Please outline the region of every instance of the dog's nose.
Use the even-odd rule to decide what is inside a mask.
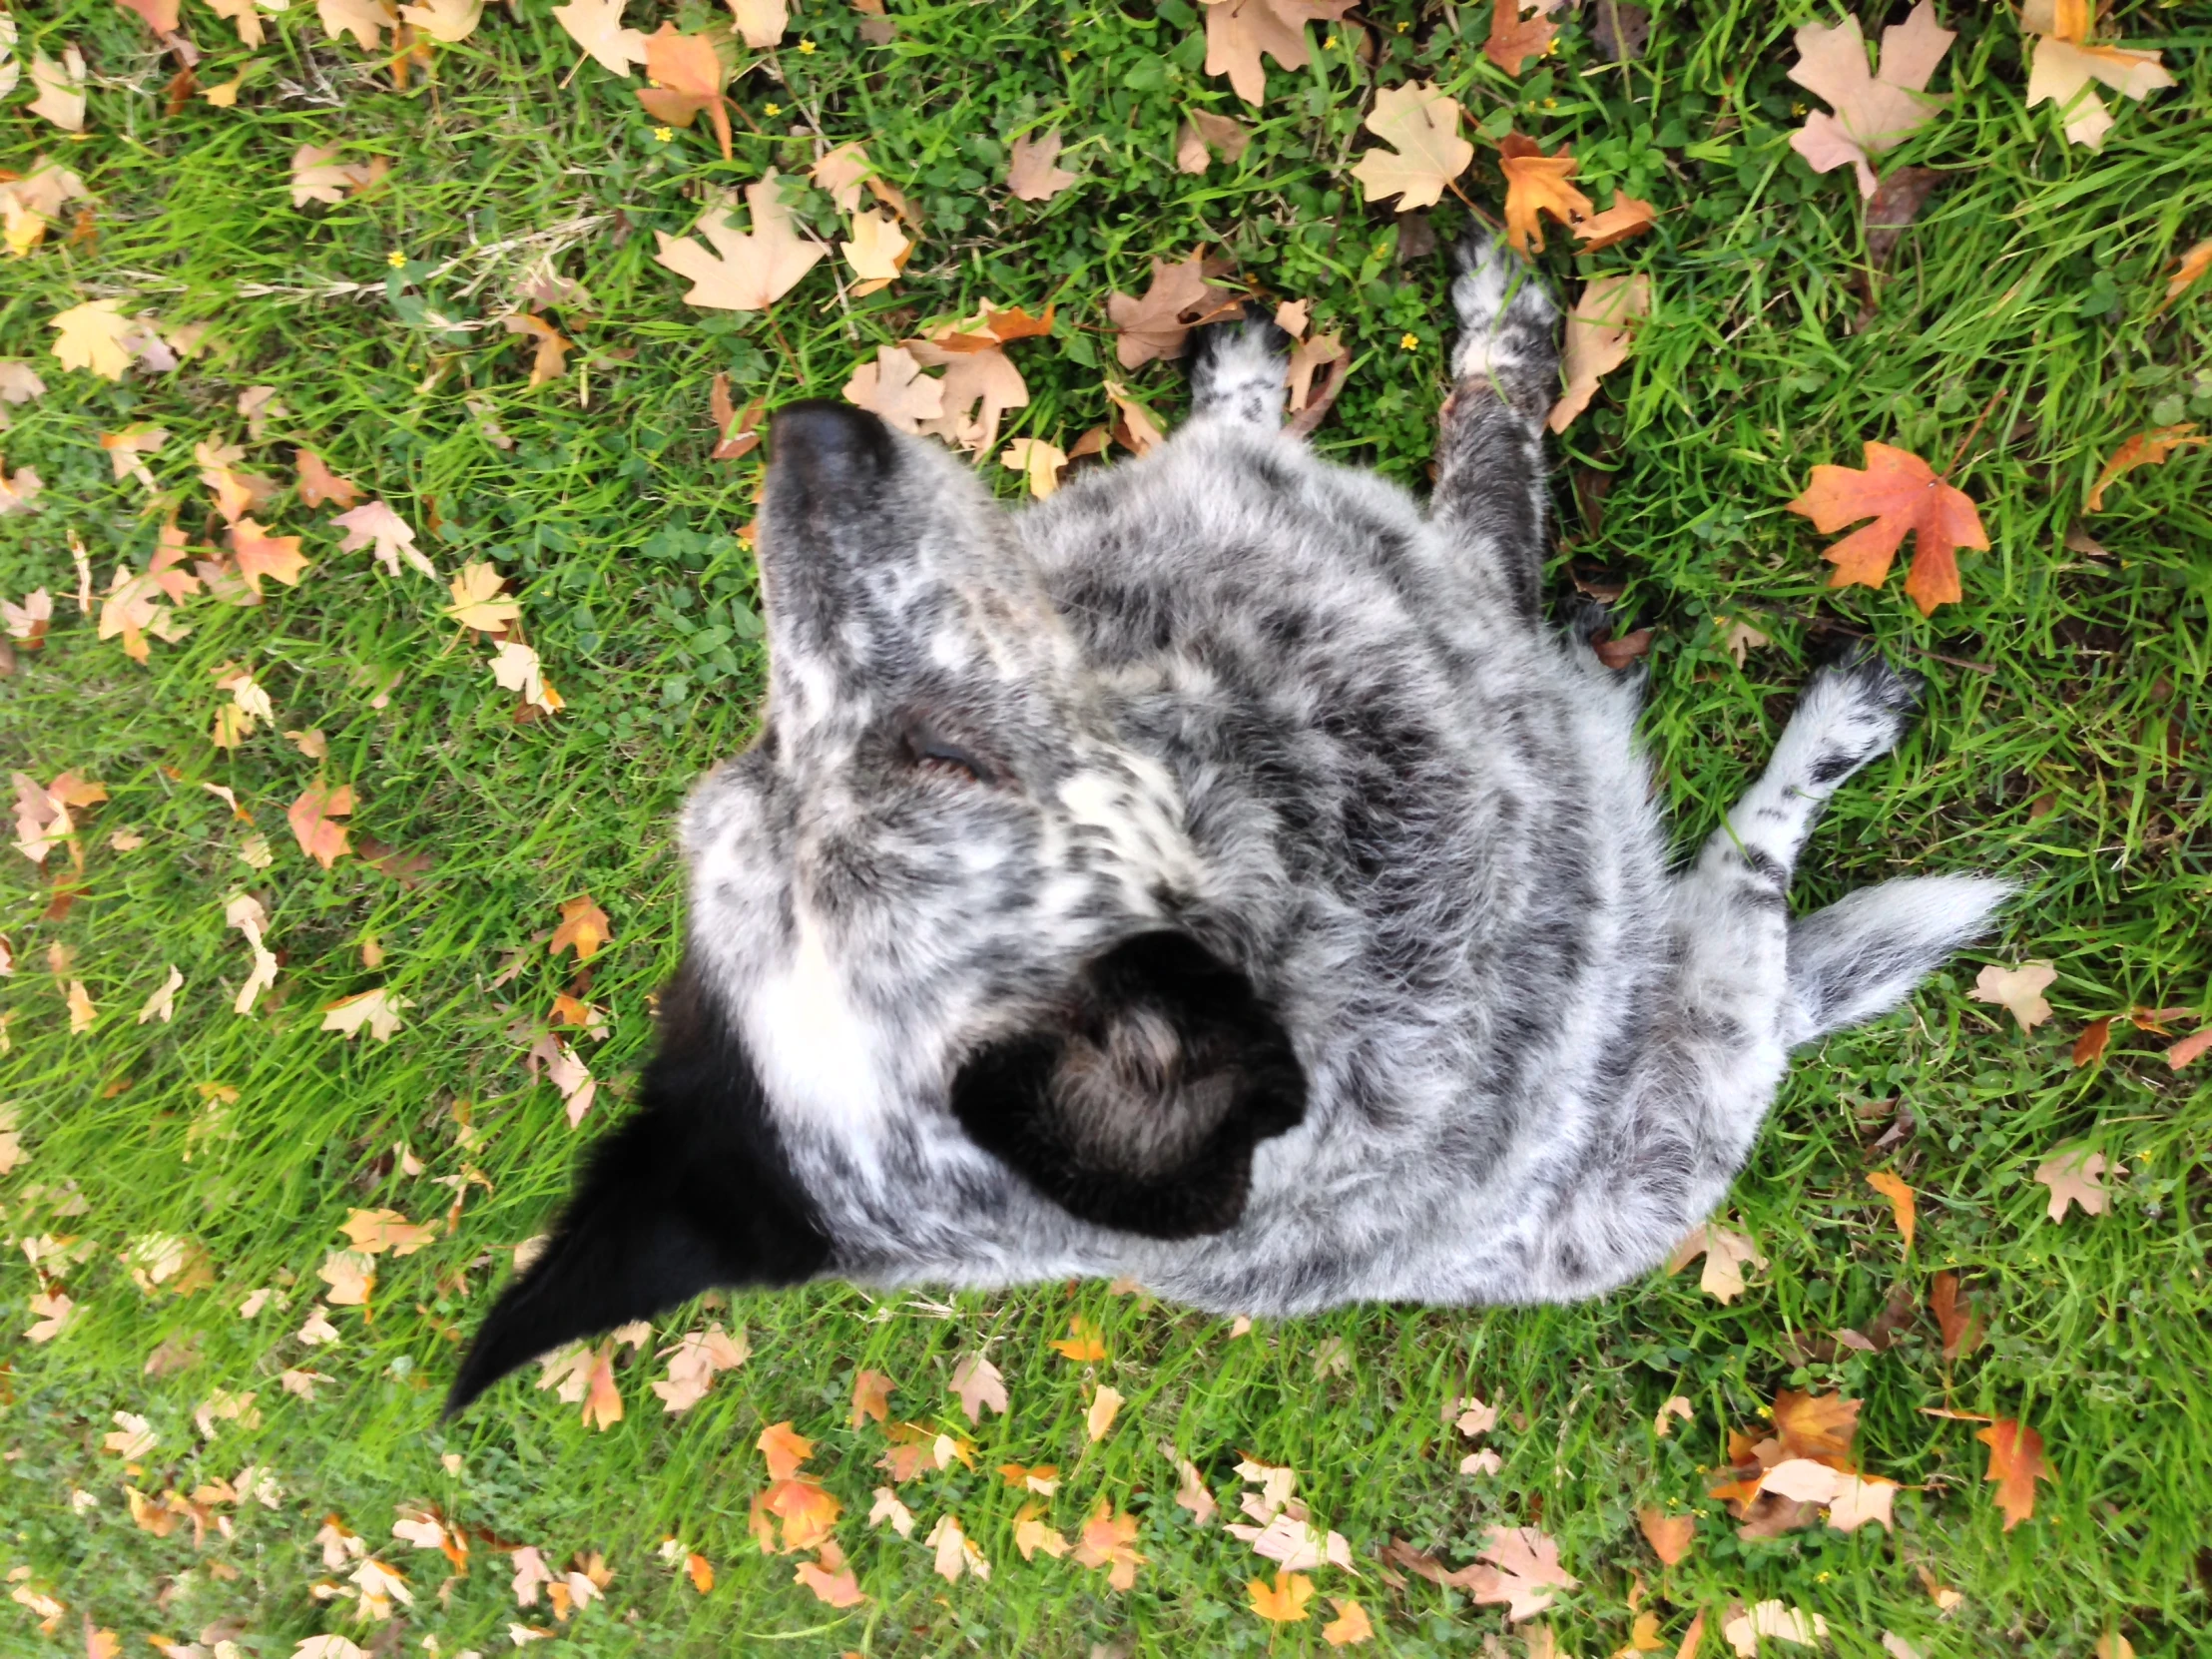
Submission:
[[[896,453],[888,429],[875,414],[832,400],[805,400],[788,405],[775,414],[771,423],[771,458],[774,469],[810,492],[850,489],[878,482],[892,467]]]

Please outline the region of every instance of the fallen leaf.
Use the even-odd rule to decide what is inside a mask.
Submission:
[[[334,789],[318,784],[307,788],[287,809],[287,822],[301,850],[327,869],[350,850],[346,829],[332,821],[351,815],[355,805],[351,787],[341,784]]]
[[[1879,74],[1869,72],[1865,41],[1856,18],[1847,16],[1841,25],[1806,24],[1794,36],[1800,60],[1787,71],[1789,78],[1831,104],[1834,115],[1815,111],[1791,138],[1791,145],[1818,174],[1849,164],[1855,168],[1863,199],[1874,197],[1879,187],[1870,161],[1923,127],[1948,99],[1925,93],[1926,85],[1956,35],[1936,23],[1934,0],[1921,0],[1904,23],[1884,29]]]
[[[1277,1571],[1273,1585],[1255,1577],[1246,1586],[1249,1605],[1260,1618],[1275,1623],[1301,1622],[1308,1618],[1308,1606],[1314,1595],[1313,1580],[1302,1574]]]
[[[923,1544],[934,1551],[933,1570],[949,1583],[955,1582],[965,1570],[986,1581],[990,1575],[989,1563],[972,1542],[967,1539],[956,1517],[947,1514],[940,1517]]]
[[[1870,264],[1878,271],[1885,268],[1905,230],[1911,226],[1933,191],[1944,182],[1945,175],[1935,169],[1916,167],[1900,168],[1881,181],[1874,196],[1863,201],[1863,222]]]
[[[643,41],[649,87],[633,90],[638,101],[656,120],[678,128],[690,128],[702,110],[709,115],[725,162],[733,160],[730,103],[724,92],[728,73],[707,34],[688,35],[678,31],[673,21],[664,21],[658,31]]]
[[[1010,142],[1006,187],[1014,199],[1030,202],[1044,202],[1080,182],[1079,176],[1056,166],[1063,140],[1057,131],[1048,131],[1040,136],[1016,138]]]
[[[873,1504],[867,1522],[872,1527],[888,1522],[901,1537],[911,1535],[913,1520],[911,1513],[897,1497],[894,1488],[886,1486],[873,1489]],[[1017,1523],[1017,1542],[1020,1535]],[[1028,1552],[1024,1550],[1024,1557],[1028,1559]]]
[[[752,231],[741,234],[727,219],[736,199],[727,193],[711,204],[696,226],[714,252],[687,237],[676,238],[657,232],[656,262],[693,281],[685,301],[703,308],[762,310],[785,295],[829,250],[796,234],[791,211],[782,203],[778,176],[773,168],[744,191],[751,215]]]
[[[1443,189],[1472,163],[1473,145],[1458,135],[1462,111],[1457,103],[1433,84],[1408,83],[1379,91],[1364,126],[1392,149],[1372,149],[1351,170],[1371,202],[1397,196],[1397,212],[1419,209],[1437,204]],[[1512,0],[1499,0],[1498,14],[1508,11]]]
[[[1128,1513],[1114,1514],[1109,1498],[1101,1497],[1080,1531],[1073,1558],[1077,1564],[1088,1568],[1109,1567],[1109,1587],[1125,1592],[1134,1586],[1136,1569],[1149,1559],[1134,1547],[1139,1528],[1139,1517]]]
[[[1232,118],[1193,110],[1179,134],[1176,156],[1178,170],[1189,175],[1203,175],[1215,157],[1232,166],[1241,160],[1251,142],[1252,132]]]
[[[1650,277],[1641,274],[1593,277],[1585,286],[1568,318],[1562,364],[1566,385],[1545,421],[1551,431],[1561,434],[1587,406],[1602,376],[1626,361],[1635,323],[1649,315],[1651,303]]]
[[[1879,1522],[1887,1531],[1896,1529],[1891,1509],[1900,1484],[1887,1479],[1846,1473],[1839,1475],[1836,1492],[1829,1502],[1827,1522],[1834,1529],[1850,1532],[1869,1522]]]
[[[477,561],[464,564],[448,585],[453,603],[442,612],[466,628],[490,635],[502,634],[520,615],[520,605],[515,600],[500,596],[505,581],[489,562]]]
[[[1961,1304],[1955,1273],[1938,1273],[1931,1285],[1931,1308],[1937,1322],[1941,1338],[1941,1354],[1946,1361],[1959,1359],[1970,1353],[1978,1338],[1978,1322]]]
[[[915,245],[901,232],[894,218],[863,209],[852,216],[850,240],[840,244],[840,251],[860,280],[851,290],[856,296],[876,291],[898,276]]]
[[[1656,211],[1652,204],[1617,191],[1612,206],[1573,226],[1574,235],[1582,245],[1576,252],[1586,254],[1605,250],[1649,230],[1656,221]]]
[[[2158,308],[2163,309],[2212,270],[2212,238],[2208,238],[2191,247],[2178,257],[2175,271],[2170,275],[2164,296]]]
[[[2032,1180],[2049,1188],[2047,1218],[2053,1222],[2063,1221],[2069,1204],[2078,1204],[2085,1215],[2095,1216],[2105,1212],[2109,1196],[2100,1183],[2107,1166],[2103,1155],[2087,1148],[2074,1148],[2047,1158],[2038,1165]]]
[[[1740,1659],[1756,1659],[1762,1636],[1797,1646],[1813,1646],[1826,1637],[1828,1628],[1824,1617],[1790,1607],[1778,1600],[1767,1600],[1723,1620],[1722,1633]]]
[[[972,349],[972,341],[955,336],[948,339],[915,339],[906,341],[903,348],[921,367],[942,367],[939,416],[921,420],[917,429],[968,451],[986,451],[995,444],[999,423],[1007,410],[1028,404],[1027,386],[1009,357],[992,342],[983,349]]]
[[[54,314],[48,324],[58,332],[50,348],[64,367],[87,369],[110,380],[120,380],[133,361],[125,341],[132,332],[133,321],[122,316],[118,300],[87,301]]]
[[[1547,214],[1567,226],[1593,215],[1593,203],[1570,183],[1578,164],[1566,146],[1548,157],[1533,140],[1509,132],[1499,141],[1500,167],[1507,187],[1504,209],[1508,246],[1525,258],[1545,247],[1540,215]]]
[[[374,1259],[361,1251],[331,1251],[316,1274],[328,1287],[324,1298],[330,1305],[339,1307],[366,1306],[370,1299],[376,1279]]]
[[[1356,1600],[1340,1597],[1331,1597],[1338,1614],[1336,1619],[1323,1626],[1321,1634],[1331,1646],[1360,1645],[1372,1640],[1375,1634],[1371,1619]]]
[[[1700,1289],[1723,1303],[1730,1303],[1745,1290],[1742,1269],[1748,1263],[1762,1270],[1768,1265],[1749,1236],[1707,1224],[1687,1235],[1677,1246],[1668,1263],[1668,1272],[1677,1272],[1702,1253],[1707,1258],[1700,1280]]]
[[[1670,1517],[1652,1506],[1637,1510],[1639,1528],[1662,1564],[1670,1567],[1678,1563],[1687,1553],[1693,1540],[1696,1524],[1696,1515],[1687,1513]]]
[[[1997,1483],[1996,1501],[2005,1518],[2002,1530],[2009,1532],[2020,1522],[2033,1516],[2036,1480],[2055,1481],[2042,1459],[2043,1440],[2038,1432],[2013,1419],[1998,1418],[1974,1435],[1989,1447],[1989,1463],[1984,1480]]]
[[[1011,440],[999,456],[1001,465],[1023,473],[1027,489],[1033,498],[1044,499],[1055,493],[1069,458],[1065,452],[1041,439],[1024,437]]]
[[[2164,1054],[2171,1071],[2177,1072],[2186,1067],[2212,1047],[2212,1025],[2206,1027],[2173,1044]]]
[[[276,536],[251,516],[244,516],[228,528],[227,539],[236,559],[239,574],[250,591],[258,595],[265,576],[286,586],[296,586],[310,563],[299,551],[300,538]]]
[[[1986,549],[1989,545],[1973,501],[1910,452],[1867,440],[1864,469],[1817,464],[1806,492],[1787,504],[1787,510],[1809,517],[1824,534],[1871,515],[1875,520],[1826,550],[1824,558],[1838,566],[1829,586],[1883,586],[1905,534],[1916,534],[1916,549],[1905,591],[1926,617],[1940,605],[1963,597],[1954,556],[1956,548]]]
[[[2091,8],[2065,5],[2065,0],[2027,0],[2021,11],[2021,25],[2031,40],[2026,106],[2031,109],[2047,100],[2058,107],[2068,141],[2097,152],[2115,120],[2096,93],[2088,90],[2092,80],[2127,98],[2140,100],[2155,90],[2176,85],[2157,52],[2087,44],[2086,36],[2094,15]]]
[[[971,1424],[979,1423],[981,1411],[988,1409],[1004,1414],[1008,1406],[1008,1397],[1001,1375],[997,1368],[981,1355],[964,1356],[954,1367],[949,1385],[950,1389],[958,1398],[962,1409]]]
[[[2199,433],[2197,424],[2189,423],[2163,427],[2134,434],[2121,443],[2100,470],[2085,503],[2084,511],[2091,513],[2102,511],[2105,487],[2116,478],[2139,467],[2162,465],[2176,448],[2212,443],[2212,436]]]
[[[549,941],[549,953],[557,955],[564,949],[572,949],[579,964],[589,962],[603,945],[611,939],[611,922],[604,910],[586,893],[562,903],[560,912],[561,918]]]
[[[1671,1427],[1671,1418],[1678,1417],[1685,1422],[1694,1420],[1693,1409],[1689,1400],[1684,1396],[1676,1395],[1665,1400],[1655,1415],[1653,1425],[1655,1437],[1666,1438]]]
[[[78,47],[73,43],[63,43],[59,60],[48,58],[43,51],[35,53],[30,70],[38,96],[25,107],[28,113],[42,117],[64,131],[80,134],[84,129],[87,104],[85,92],[86,64]]]
[[[1823,1462],[1839,1468],[1848,1460],[1862,1402],[1839,1393],[1824,1395],[1785,1390],[1777,1394],[1773,1409],[1773,1420],[1783,1456]]]
[[[336,205],[376,183],[388,169],[388,162],[378,157],[367,163],[338,164],[332,160],[340,153],[336,147],[299,146],[290,160],[290,205],[297,210],[312,202]]]
[[[1202,1527],[1211,1524],[1218,1512],[1218,1503],[1197,1466],[1188,1459],[1177,1458],[1179,1484],[1174,1495],[1175,1503],[1189,1512],[1195,1525]]]
[[[2077,1038],[2070,1053],[2070,1065],[2076,1069],[2101,1059],[2107,1049],[2113,1016],[2107,1016],[2087,1023]]]
[[[1112,1385],[1101,1385],[1096,1389],[1093,1399],[1086,1412],[1086,1421],[1089,1439],[1094,1443],[1103,1439],[1110,1430],[1123,1401],[1123,1396]]]
[[[859,364],[841,391],[846,400],[875,414],[894,430],[918,434],[924,421],[942,417],[945,391],[944,380],[922,374],[921,364],[904,346],[878,345],[875,362]]]
[[[372,1256],[389,1249],[396,1259],[408,1256],[428,1246],[438,1237],[435,1225],[410,1223],[400,1212],[387,1209],[368,1210],[354,1209],[340,1227],[357,1250]]]
[[[1265,98],[1265,72],[1261,55],[1272,56],[1285,70],[1305,69],[1311,58],[1304,25],[1313,21],[1338,22],[1351,8],[1354,0],[1205,0],[1207,50],[1203,68],[1207,75],[1226,75],[1240,99],[1257,107]]]
[[[384,500],[372,500],[333,517],[329,523],[345,532],[338,551],[349,552],[368,547],[390,575],[397,577],[401,562],[435,580],[436,572],[428,558],[415,547],[415,532]]]
[[[1068,1338],[1053,1341],[1049,1346],[1067,1360],[1080,1364],[1086,1364],[1106,1360],[1108,1352],[1095,1326],[1086,1319],[1077,1318],[1070,1321]]]
[[[1475,1475],[1494,1475],[1502,1469],[1502,1458],[1496,1450],[1486,1447],[1462,1456],[1457,1466],[1460,1473]]]
[[[1164,434],[1141,404],[1137,403],[1118,382],[1110,379],[1104,382],[1104,388],[1118,416],[1112,434],[1113,438],[1140,456],[1148,452],[1164,440]],[[1082,453],[1082,445],[1078,444],[1076,453]]]
[[[442,43],[455,44],[467,39],[478,28],[485,0],[425,0],[424,4],[403,4],[399,6],[399,15],[405,22]]]
[[[888,1421],[888,1398],[895,1385],[887,1375],[867,1370],[858,1370],[854,1376],[848,1424],[857,1429],[864,1420],[871,1419],[880,1424]]]
[[[1141,298],[1113,292],[1107,300],[1108,313],[1117,330],[1116,356],[1123,369],[1135,368],[1156,358],[1173,358],[1182,354],[1190,328],[1198,322],[1230,311],[1236,304],[1231,295],[1207,282],[1201,256],[1195,252],[1179,265],[1153,259],[1150,283]]]
[[[341,34],[350,34],[362,51],[377,50],[383,30],[397,30],[397,14],[386,0],[315,0],[318,17],[324,31],[334,39]]]
[[[636,29],[622,27],[621,16],[626,0],[571,0],[568,4],[552,7],[552,16],[577,44],[611,74],[627,79],[630,66],[646,62],[645,37]]]
[[[1506,1603],[1509,1622],[1523,1621],[1553,1604],[1552,1588],[1572,1589],[1579,1583],[1561,1567],[1557,1543],[1537,1528],[1491,1526],[1486,1546],[1477,1556],[1499,1569],[1494,1583],[1474,1588],[1472,1599],[1479,1603]]]
[[[1866,1176],[1867,1184],[1888,1199],[1908,1252],[1913,1247],[1917,1224],[1917,1203],[1914,1189],[1895,1173],[1879,1170]]]
[[[808,1589],[821,1601],[834,1608],[848,1608],[868,1599],[858,1588],[855,1574],[847,1567],[834,1541],[827,1539],[821,1544],[816,1561],[802,1561],[795,1567],[794,1580]]]
[[[2056,978],[2055,967],[2049,961],[2031,960],[2009,970],[1988,964],[1980,970],[1971,994],[1975,1000],[2001,1004],[2012,1013],[2020,1029],[2028,1030],[2048,1019],[2052,1010],[2042,994]]]
[[[1553,8],[1543,0],[1524,5],[1524,0],[1495,0],[1489,31],[1483,47],[1484,55],[1501,71],[1516,78],[1521,75],[1527,58],[1547,54],[1552,48],[1556,31],[1544,14]],[[1530,10],[1533,15],[1522,17],[1523,10]]]
[[[502,318],[502,325],[508,333],[529,337],[533,342],[532,370],[527,384],[533,387],[560,380],[565,373],[565,355],[576,344],[535,314],[517,313]]]

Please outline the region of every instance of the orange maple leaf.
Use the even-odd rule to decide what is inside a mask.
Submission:
[[[810,1439],[797,1433],[790,1420],[786,1419],[764,1429],[756,1443],[766,1460],[771,1481],[784,1481],[793,1477],[812,1453],[815,1445]]]
[[[612,1361],[615,1345],[611,1340],[594,1353],[588,1374],[582,1420],[588,1426],[602,1430],[623,1418],[624,1405],[612,1372]]]
[[[1998,1484],[1996,1500],[2005,1517],[2003,1529],[2008,1532],[2021,1521],[2033,1515],[2036,1479],[2055,1480],[2042,1461],[2042,1437],[2015,1419],[1998,1418],[1974,1436],[1990,1447],[1989,1467],[1984,1479]]]
[[[560,923],[551,936],[548,953],[557,954],[565,948],[573,948],[578,962],[589,962],[611,935],[611,923],[605,912],[586,893],[562,904]]]
[[[236,554],[239,572],[253,592],[260,594],[262,577],[266,575],[286,586],[296,586],[309,561],[299,552],[300,537],[276,537],[250,516],[243,516],[230,526],[228,537],[232,550]]]
[[[887,1421],[889,1395],[895,1384],[887,1375],[863,1369],[855,1374],[852,1391],[849,1426],[857,1428],[864,1419],[871,1418],[880,1424]]]
[[[1824,1395],[1784,1391],[1777,1394],[1772,1419],[1786,1456],[1803,1457],[1841,1467],[1848,1461],[1862,1402],[1839,1394]]]
[[[2194,245],[2179,257],[2175,271],[2170,276],[2165,295],[2152,314],[2164,309],[2212,269],[2212,237]]]
[[[805,1586],[822,1601],[834,1608],[852,1607],[868,1598],[859,1590],[854,1572],[845,1567],[841,1553],[832,1540],[825,1540],[820,1548],[818,1561],[801,1561],[795,1569],[794,1580]]]
[[[2102,511],[2105,487],[2119,476],[2138,467],[2163,464],[2175,449],[2212,442],[2212,436],[2199,433],[2196,423],[2187,423],[2148,430],[2128,437],[2104,464],[2093,485],[2083,510],[2092,513]]]
[[[1107,1359],[1108,1351],[1101,1340],[1096,1327],[1089,1321],[1079,1318],[1071,1320],[1069,1338],[1052,1342],[1049,1346],[1068,1360],[1078,1363],[1091,1363]]]
[[[686,1557],[685,1569],[696,1590],[703,1595],[710,1593],[714,1586],[715,1576],[711,1562],[705,1557],[695,1552],[689,1552]]]
[[[646,70],[654,86],[636,90],[636,98],[652,116],[671,126],[689,128],[702,109],[708,113],[726,162],[732,159],[732,135],[724,86],[728,78],[712,43],[705,34],[687,35],[678,32],[673,22],[664,22],[658,32],[645,38]]]
[[[1136,1568],[1150,1559],[1134,1548],[1140,1522],[1134,1514],[1113,1514],[1110,1498],[1101,1497],[1082,1527],[1079,1542],[1073,1553],[1076,1563],[1086,1567],[1110,1566],[1109,1583],[1113,1589],[1126,1591],[1134,1586]]]
[[[1313,1581],[1305,1575],[1278,1571],[1273,1586],[1258,1578],[1248,1582],[1246,1588],[1251,1609],[1262,1618],[1277,1623],[1299,1622],[1308,1619],[1308,1605],[1314,1594]]]
[[[303,447],[295,447],[294,454],[297,471],[296,487],[301,503],[311,508],[333,503],[342,509],[352,507],[360,494],[360,486],[352,480],[334,474],[315,452]]]
[[[1508,244],[1524,257],[1545,247],[1540,221],[1541,213],[1549,213],[1561,223],[1570,225],[1593,214],[1594,204],[1570,183],[1578,165],[1570,150],[1563,146],[1556,155],[1547,156],[1533,140],[1508,132],[1499,143],[1501,168],[1506,184],[1505,216]]]
[[[830,1538],[831,1528],[842,1507],[839,1501],[815,1482],[800,1476],[774,1482],[762,1500],[767,1511],[783,1519],[783,1552],[816,1549]]]
[[[1958,547],[1985,550],[1989,545],[1973,501],[1912,453],[1870,440],[1864,444],[1865,469],[1818,464],[1804,493],[1787,504],[1788,510],[1807,516],[1824,534],[1871,515],[1875,520],[1830,547],[1823,557],[1838,566],[1829,585],[1883,586],[1905,534],[1916,534],[1916,550],[1905,591],[1926,617],[1942,603],[1955,603],[1963,596],[1954,555]]]
[[[1894,1172],[1878,1171],[1868,1174],[1865,1178],[1869,1186],[1889,1200],[1899,1229],[1909,1251],[1914,1243],[1917,1226],[1917,1199],[1913,1188]]]
[[[331,820],[351,815],[355,803],[349,786],[341,785],[331,790],[319,785],[308,787],[287,809],[286,819],[302,851],[315,859],[326,869],[350,850],[346,829]]]

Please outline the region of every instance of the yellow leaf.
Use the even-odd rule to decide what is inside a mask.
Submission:
[[[504,580],[490,563],[478,561],[465,564],[448,585],[454,601],[443,613],[464,625],[481,633],[500,634],[520,616],[519,602],[500,596]]]
[[[133,359],[124,342],[134,325],[120,313],[118,300],[87,301],[58,313],[49,319],[49,325],[57,330],[52,352],[65,367],[84,368],[111,380],[120,380]]]
[[[1247,1583],[1248,1601],[1254,1612],[1263,1619],[1277,1623],[1300,1622],[1308,1618],[1308,1606],[1314,1595],[1313,1581],[1304,1574],[1277,1572],[1273,1586],[1258,1578]]]
[[[1877,1171],[1866,1176],[1867,1184],[1888,1199],[1907,1249],[1911,1250],[1916,1236],[1917,1210],[1915,1191],[1902,1178],[1889,1171]]]

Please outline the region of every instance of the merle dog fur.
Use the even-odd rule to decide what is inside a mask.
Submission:
[[[532,1355],[723,1285],[784,1285],[830,1275],[880,1287],[1122,1276],[1204,1310],[1289,1316],[1364,1298],[1463,1305],[1587,1298],[1646,1272],[1722,1199],[1775,1095],[1791,1047],[1896,1006],[1927,971],[1988,924],[2004,886],[1946,874],[1886,881],[1792,922],[1784,903],[1794,861],[1826,799],[1899,739],[1919,684],[1864,655],[1816,673],[1762,775],[1686,870],[1674,871],[1635,735],[1638,687],[1539,616],[1546,494],[1540,423],[1557,385],[1557,308],[1539,278],[1484,240],[1461,249],[1453,299],[1461,326],[1427,509],[1388,481],[1325,462],[1283,429],[1284,342],[1268,325],[1222,325],[1197,341],[1190,420],[1150,456],[1083,474],[1047,501],[1007,513],[952,456],[848,406],[802,402],[776,417],[760,547],[771,661],[760,741],[699,784],[682,819],[692,877],[687,956],[635,1114],[596,1151],[546,1253],[501,1297],[461,1369],[453,1409]]]

